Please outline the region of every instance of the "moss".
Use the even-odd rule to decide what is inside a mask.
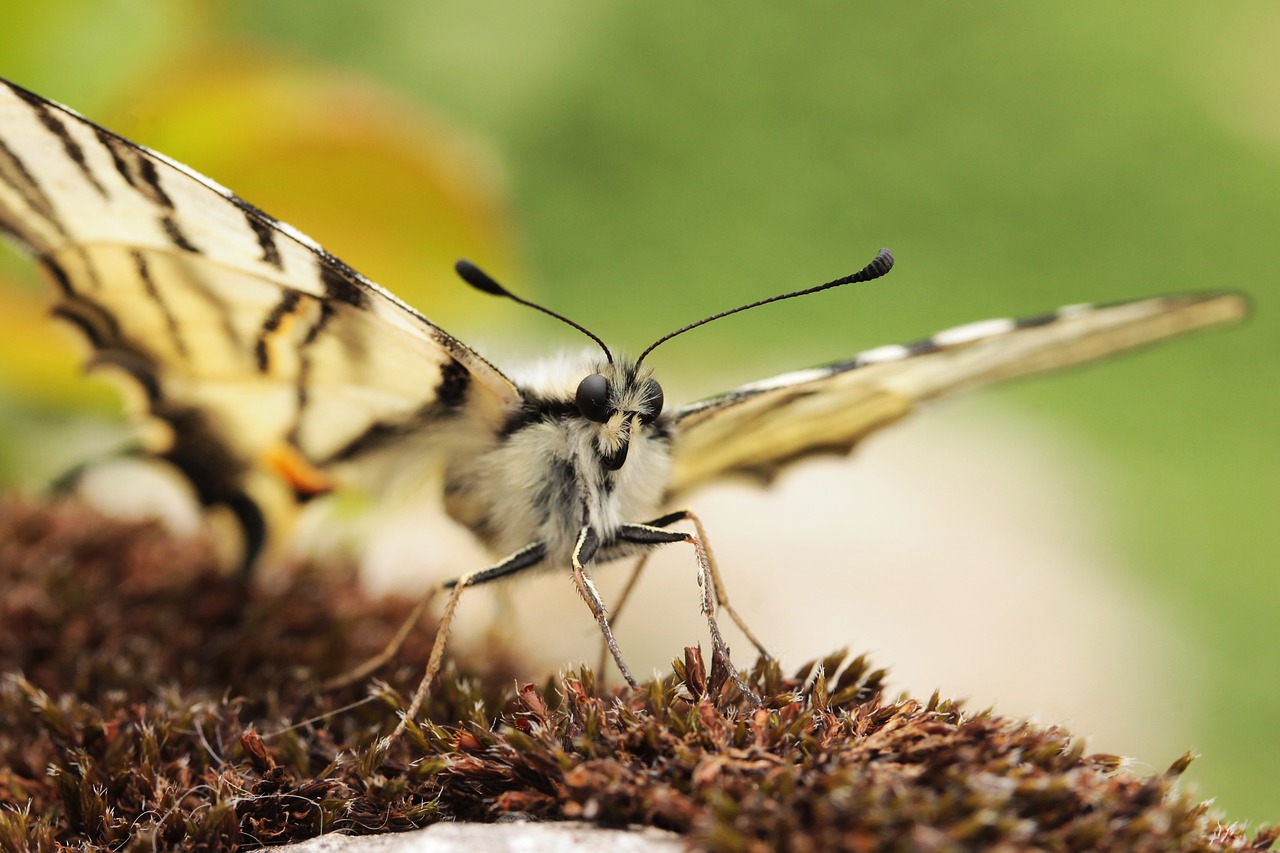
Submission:
[[[445,819],[491,821],[515,812],[548,820],[583,819],[609,825],[648,824],[680,832],[701,848],[724,851],[1032,847],[1057,850],[1194,850],[1267,849],[1280,831],[1263,828],[1250,839],[1175,788],[1188,757],[1156,777],[1138,777],[1113,756],[1087,755],[1066,731],[964,710],[948,700],[888,696],[868,659],[835,654],[788,674],[772,663],[758,662],[746,678],[767,704],[752,710],[716,659],[707,667],[697,649],[687,649],[668,678],[633,689],[602,690],[586,669],[518,687],[514,677],[527,674],[514,655],[498,646],[449,668],[428,703],[425,722],[384,753],[373,747],[393,726],[427,660],[430,625],[422,628],[376,685],[324,692],[315,685],[355,665],[381,647],[409,610],[410,602],[364,598],[348,570],[305,567],[278,581],[248,584],[221,574],[200,542],[174,540],[152,525],[111,522],[76,504],[36,505],[10,500],[0,509],[0,850],[50,850],[69,844],[116,849],[233,850],[309,837],[331,830],[389,833]]]

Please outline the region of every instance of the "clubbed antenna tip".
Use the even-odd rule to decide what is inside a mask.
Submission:
[[[462,280],[476,289],[491,295],[511,297],[511,294],[507,291],[492,278],[469,260],[459,259],[454,266],[455,271]]]

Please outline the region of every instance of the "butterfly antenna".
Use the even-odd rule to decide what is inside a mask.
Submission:
[[[602,339],[581,325],[554,311],[515,295],[500,285],[491,277],[470,261],[461,258],[455,264],[455,270],[461,279],[479,291],[495,296],[504,297],[524,306],[532,308],[556,319],[574,328],[594,341],[603,351],[609,363],[613,365],[613,356]]]
[[[719,319],[768,304],[784,300],[807,295],[848,284],[866,282],[882,277],[890,271],[894,263],[894,257],[888,248],[882,248],[871,262],[857,272],[816,286],[767,298],[715,314],[682,327],[661,337],[642,352],[636,362],[638,366],[650,352],[671,339],[698,327]]]

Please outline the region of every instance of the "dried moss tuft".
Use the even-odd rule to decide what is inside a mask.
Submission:
[[[410,609],[407,601],[365,599],[348,571],[301,570],[278,583],[248,585],[220,574],[201,545],[172,539],[153,525],[112,522],[74,504],[34,505],[10,500],[0,510],[0,851],[53,850],[64,844],[129,849],[235,850],[314,836],[325,831],[390,832],[448,819],[490,821],[515,812],[548,820],[583,819],[609,825],[648,824],[684,833],[699,847],[724,851],[1028,847],[1062,850],[1264,850],[1280,835],[1268,827],[1247,838],[1174,788],[1190,757],[1152,778],[1133,774],[1114,756],[1086,755],[1066,731],[963,710],[949,701],[887,697],[868,659],[835,654],[786,675],[772,663],[758,663],[746,678],[767,704],[752,710],[716,659],[708,669],[697,649],[688,649],[670,677],[635,690],[601,690],[587,669],[515,688],[520,665],[500,647],[446,673],[425,711],[429,720],[383,755],[372,748],[392,727],[426,662],[429,625],[404,650],[372,696],[365,686],[321,693],[315,684],[355,665],[382,646]]]

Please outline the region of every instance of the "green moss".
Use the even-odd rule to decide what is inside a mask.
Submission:
[[[365,599],[347,571],[300,570],[277,582],[249,585],[219,573],[200,543],[171,540],[154,526],[110,522],[77,505],[36,506],[12,501],[0,508],[0,850],[51,850],[60,844],[119,849],[231,850],[279,843],[339,829],[359,833],[400,831],[445,819],[491,821],[508,814],[664,827],[710,850],[811,850],[1010,846],[1066,850],[1184,850],[1267,849],[1280,832],[1264,828],[1250,840],[1174,788],[1188,757],[1157,777],[1133,775],[1115,756],[1087,755],[1067,731],[965,710],[935,695],[927,701],[884,695],[884,671],[837,653],[787,675],[775,663],[758,662],[745,680],[767,703],[753,710],[715,659],[708,669],[697,649],[687,649],[669,677],[634,690],[602,690],[587,669],[516,688],[515,677],[528,674],[508,651],[497,647],[447,669],[420,722],[387,751],[376,750],[425,666],[430,625],[409,643],[376,686],[321,692],[316,685],[377,651],[409,611],[408,601]]]

